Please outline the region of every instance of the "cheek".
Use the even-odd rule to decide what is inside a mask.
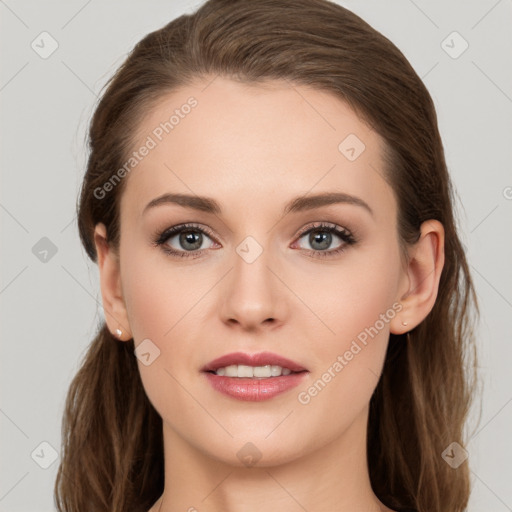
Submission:
[[[353,251],[334,265],[329,266],[309,264],[309,268],[297,269],[293,272],[301,272],[301,279],[296,279],[294,289],[308,307],[325,325],[318,324],[323,333],[322,338],[328,342],[321,345],[331,352],[333,348],[339,349],[362,332],[376,324],[379,330],[389,330],[389,322],[396,313],[395,303],[400,272],[399,249],[376,243],[371,249]],[[380,320],[385,315],[385,326]]]
[[[314,374],[308,383],[313,388],[302,388],[306,395],[300,403],[316,403],[326,407],[334,401],[352,410],[363,407],[368,401],[378,381],[384,360],[389,337],[390,321],[400,312],[401,306],[396,300],[396,294],[400,272],[399,252],[397,248],[382,245],[371,251],[355,252],[334,270],[321,269],[308,277],[308,285],[302,290],[304,302],[308,303],[325,325],[318,328],[323,332],[310,355],[315,362]]]
[[[198,302],[204,293],[203,286],[199,286],[192,274],[182,267],[177,266],[158,253],[158,249],[149,247],[131,250],[121,254],[123,265],[122,273],[123,289],[130,326],[136,342],[146,338],[154,339],[161,343],[166,343],[180,327],[179,323],[188,313],[192,306]],[[131,242],[127,240],[126,246],[136,247],[141,242],[135,240]]]
[[[170,264],[163,258],[155,259],[151,253],[156,250],[141,249],[130,251],[121,255],[123,263],[123,289],[130,326],[136,347],[149,338],[154,346],[149,345],[157,355],[151,364],[145,365],[139,359],[138,364],[141,379],[148,399],[162,416],[172,418],[176,410],[183,412],[191,406],[190,398],[180,385],[185,368],[192,372],[197,365],[194,356],[195,352],[191,346],[192,340],[197,340],[200,334],[193,329],[200,329],[201,322],[192,321],[197,311],[192,307],[198,304],[205,290],[191,286],[191,276],[178,269],[169,270]]]

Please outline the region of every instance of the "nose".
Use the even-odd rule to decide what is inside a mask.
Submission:
[[[220,308],[220,312],[223,322],[232,326],[236,326],[243,330],[274,329],[281,325],[285,320],[287,304],[286,294],[290,293],[279,277],[275,261],[273,265],[269,257],[269,251],[265,250],[252,262],[237,253],[233,259],[233,267],[226,277],[223,287]]]

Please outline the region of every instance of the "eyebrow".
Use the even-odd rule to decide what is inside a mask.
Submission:
[[[331,192],[305,196],[300,196],[295,198],[285,205],[283,210],[283,214],[293,213],[310,210],[333,204],[345,203],[359,206],[365,209],[373,216],[373,211],[365,201],[358,197],[344,193],[338,192]],[[212,198],[185,194],[166,193],[150,201],[143,210],[143,214],[149,210],[160,205],[167,204],[176,204],[183,207],[217,215],[222,213],[219,203]]]

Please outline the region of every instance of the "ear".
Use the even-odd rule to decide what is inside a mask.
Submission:
[[[403,308],[397,316],[390,322],[390,329],[393,334],[402,334],[411,330],[423,321],[433,308],[437,296],[440,278],[444,263],[444,227],[438,220],[427,220],[421,226],[420,239],[409,249],[409,260],[404,270],[403,283],[400,290],[398,301],[402,304]]]
[[[98,258],[97,258],[100,276],[100,284],[106,323],[109,330],[114,337],[122,341],[127,341],[132,338],[132,334],[129,325],[127,312],[122,293],[120,274],[119,255],[108,245],[106,228],[103,223],[99,223],[95,226],[94,241]],[[121,330],[121,335],[117,334],[117,329]]]

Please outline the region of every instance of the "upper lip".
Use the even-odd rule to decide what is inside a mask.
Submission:
[[[262,352],[254,354],[249,354],[241,352],[235,352],[220,357],[213,360],[201,368],[202,372],[215,371],[220,368],[232,365],[263,366],[268,365],[274,365],[289,369],[294,372],[306,371],[306,369],[297,363],[287,358],[270,352]]]

